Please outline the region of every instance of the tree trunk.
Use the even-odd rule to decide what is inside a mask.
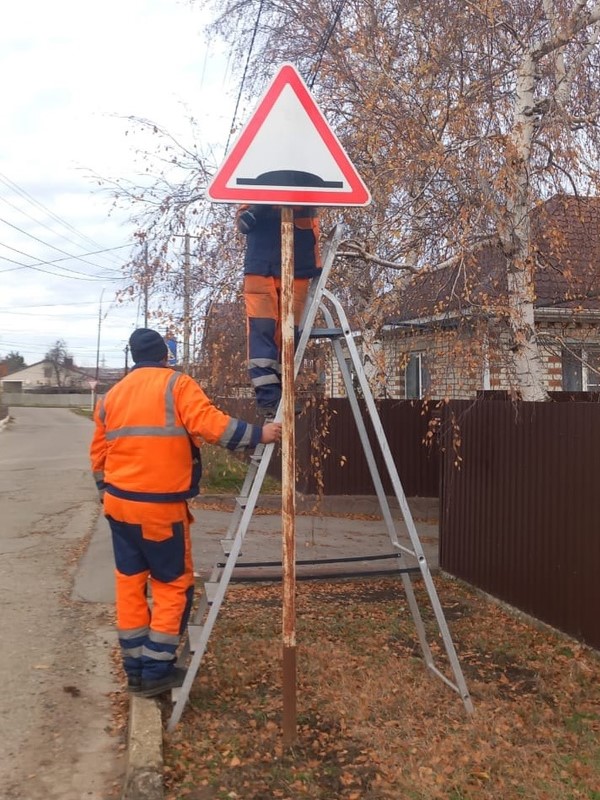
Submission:
[[[511,369],[521,399],[532,401],[548,400],[548,396],[543,383],[543,369],[536,336],[534,317],[534,293],[533,276],[535,264],[531,252],[531,227],[530,222],[531,196],[529,176],[530,155],[535,127],[534,98],[536,83],[536,64],[530,53],[526,53],[518,69],[514,113],[514,126],[508,142],[507,157],[509,180],[506,224],[500,225],[500,235],[507,261],[507,274],[509,327],[511,339],[509,350]]]
[[[514,264],[508,265],[509,324],[511,339],[510,349],[513,374],[521,399],[528,401],[540,401],[547,400],[548,396],[543,384],[543,367],[535,332],[533,296],[532,267],[530,261],[526,260],[523,268],[515,268]]]

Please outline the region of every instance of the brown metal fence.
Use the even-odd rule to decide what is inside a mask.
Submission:
[[[349,402],[345,399],[327,399],[310,406],[296,420],[296,439],[297,489],[304,494],[345,495],[373,495],[375,491]],[[425,444],[431,417],[437,413],[436,408],[419,401],[382,400],[377,403],[379,415],[406,495],[412,497],[439,497],[439,455],[435,439],[431,444]],[[252,401],[218,398],[217,404],[230,413],[250,421],[255,421]],[[380,476],[387,494],[392,494],[392,488],[371,426],[367,418],[366,425]],[[280,461],[274,458],[269,468],[269,474],[276,476],[280,474]]]
[[[494,596],[600,650],[600,526],[596,518],[600,505],[600,396],[580,394],[576,399],[568,395],[555,395],[552,399],[574,402],[516,403],[490,396],[471,401],[452,401],[440,408],[415,401],[379,401],[378,410],[405,493],[410,497],[440,497],[439,567]],[[375,493],[348,401],[335,398],[310,409],[298,419],[296,430],[298,490],[307,494],[350,495]],[[253,420],[253,402],[222,400],[221,407],[238,416]],[[387,494],[392,493],[378,448],[374,445],[376,460]],[[433,417],[439,420],[436,436],[427,437]],[[277,476],[281,469],[279,460],[273,459],[269,473]],[[434,438],[432,445],[424,445],[425,438]]]
[[[597,517],[600,482],[600,402],[516,403],[481,399],[476,403],[452,402],[443,409],[440,436],[443,454],[440,506],[440,567],[446,571],[594,647],[600,649],[600,531]]]
[[[330,399],[298,420],[298,450],[299,478],[303,484],[302,491],[308,494],[316,493],[321,487],[325,495],[342,495],[375,494],[367,462],[348,401],[344,399]],[[408,496],[437,497],[439,493],[439,461],[437,447],[425,444],[431,412],[422,402],[383,400],[377,403],[378,412],[405,492]],[[378,444],[368,417],[364,417],[364,403],[359,401],[377,466],[386,494],[392,494],[392,488]]]

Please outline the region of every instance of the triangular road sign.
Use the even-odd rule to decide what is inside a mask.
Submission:
[[[254,113],[241,132],[230,152],[207,188],[207,195],[212,201],[238,203],[261,203],[278,205],[365,206],[371,201],[370,193],[312,97],[306,85],[293,65],[284,63],[263,96]]]

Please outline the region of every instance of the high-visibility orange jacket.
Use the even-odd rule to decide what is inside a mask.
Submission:
[[[233,450],[256,446],[261,439],[262,428],[231,417],[214,406],[199,385],[188,376],[165,366],[136,366],[98,402],[94,414],[96,426],[90,449],[92,468],[98,488],[120,498],[149,502],[174,502],[198,495],[199,468],[194,469],[197,449],[205,441]]]

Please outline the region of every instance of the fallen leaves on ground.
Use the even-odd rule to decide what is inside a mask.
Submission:
[[[600,800],[600,658],[596,652],[506,610],[485,597],[452,580],[437,576],[435,582],[476,712],[469,718],[459,697],[427,669],[400,579],[300,583],[297,590],[297,738],[292,748],[282,748],[281,623],[281,586],[230,586],[181,721],[173,733],[165,734],[165,800],[214,800],[226,797],[253,800],[502,800],[525,798],[529,800]],[[413,582],[436,666],[453,678],[422,581]]]

